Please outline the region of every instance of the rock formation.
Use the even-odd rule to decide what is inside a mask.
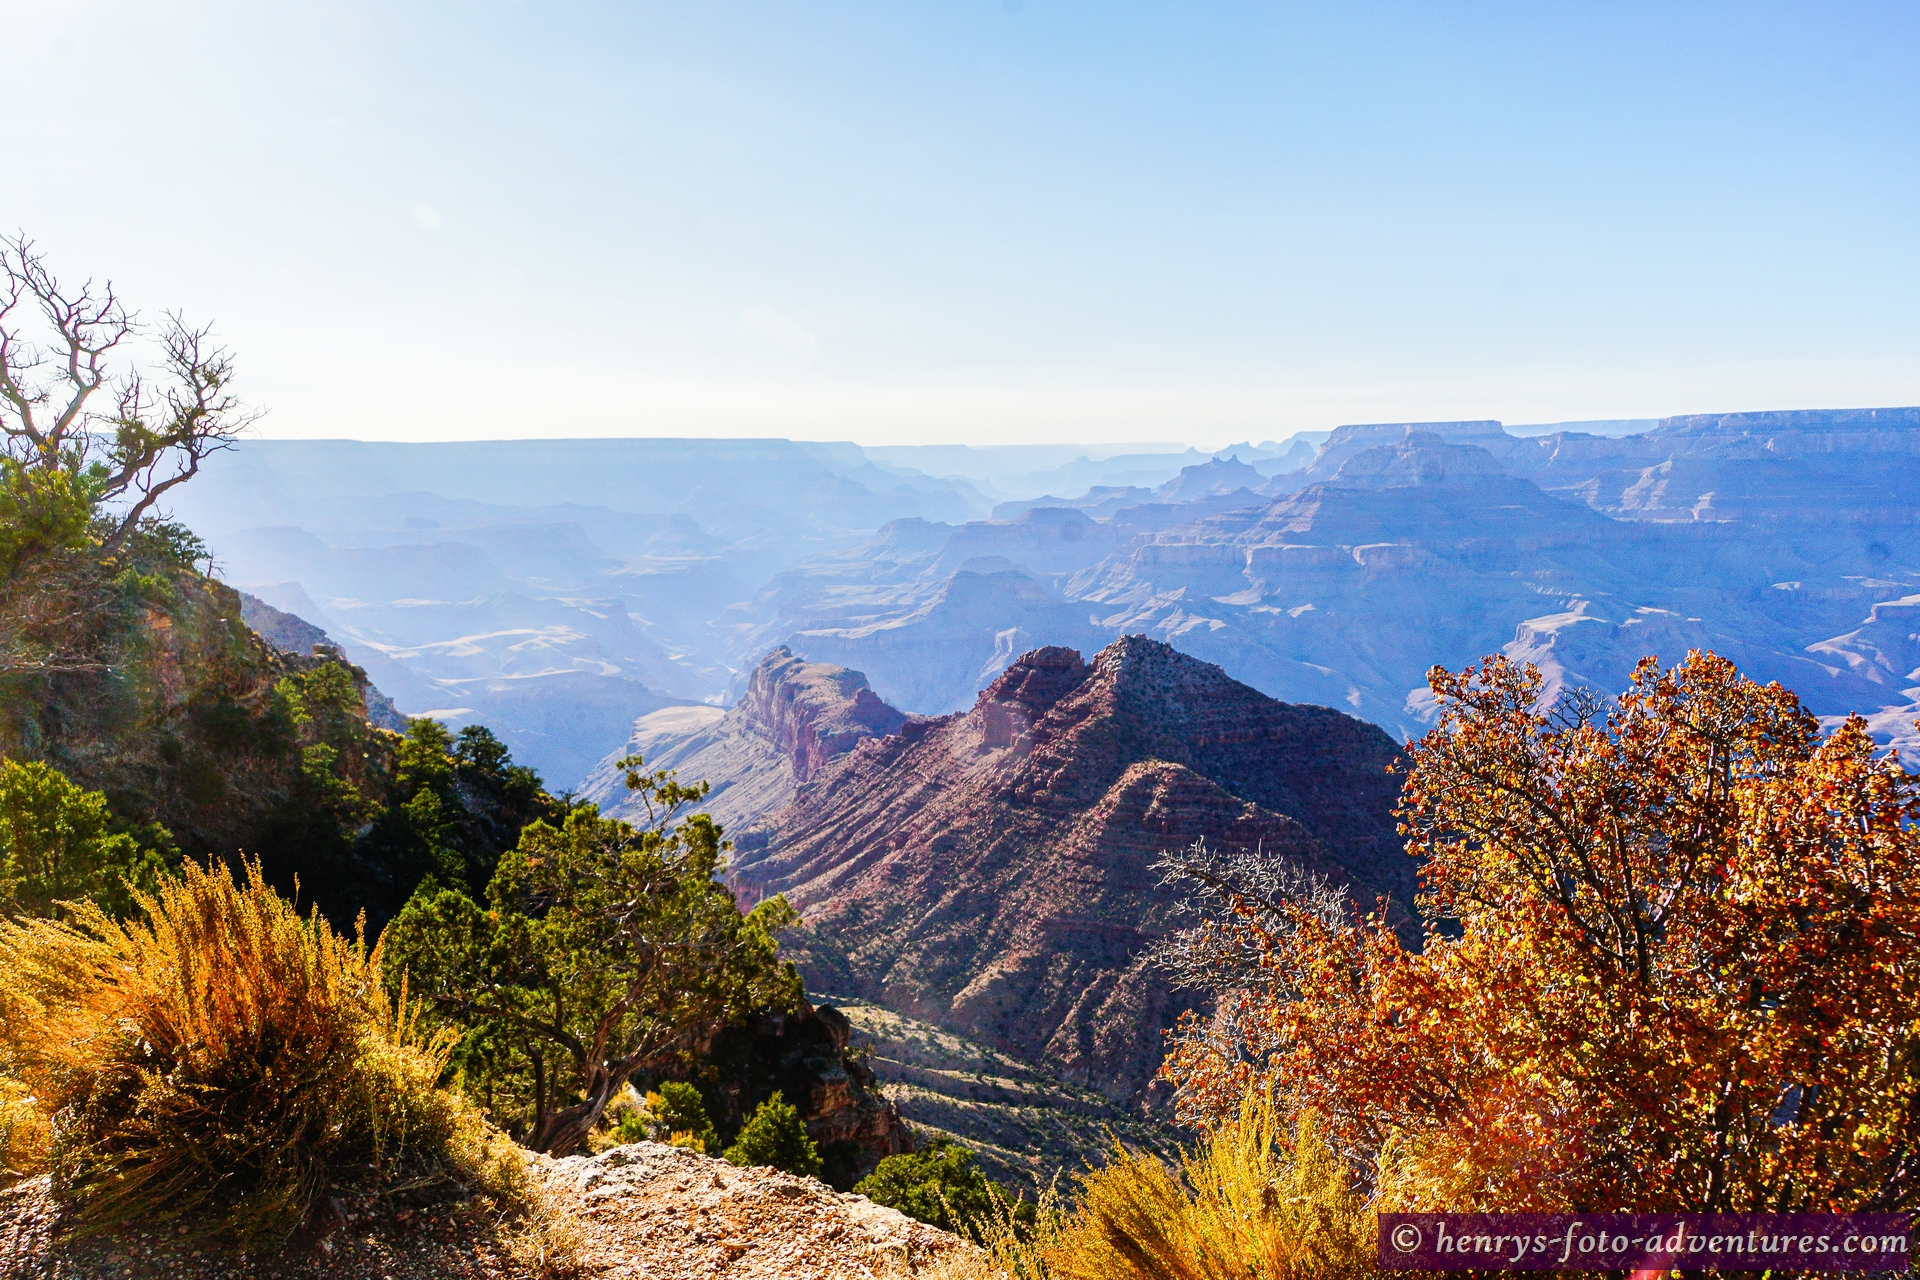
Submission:
[[[914,1138],[894,1106],[882,1095],[873,1071],[861,1057],[848,1054],[853,1028],[845,1016],[830,1005],[815,1006],[803,1000],[799,1009],[790,1014],[754,1015],[723,1029],[701,1047],[701,1088],[707,1109],[722,1135],[735,1134],[757,1107],[777,1091],[797,1109],[823,1156],[825,1180],[845,1191],[873,1169],[882,1157],[914,1150]]]
[[[710,707],[674,707],[640,716],[626,746],[603,759],[582,787],[582,795],[615,816],[633,817],[617,760],[632,753],[641,755],[649,768],[675,769],[683,782],[708,781],[712,790],[702,806],[738,840],[757,818],[790,803],[795,791],[827,763],[865,739],[897,732],[905,717],[869,689],[864,674],[828,664],[803,662],[782,646],[769,652],[755,669],[739,702],[726,712]]]
[[[1162,643],[1126,636],[1085,663],[1073,649],[1045,648],[1020,656],[964,714],[907,720],[899,734],[865,740],[800,786],[793,804],[765,820],[769,841],[737,858],[734,877],[748,894],[786,893],[808,922],[798,944],[810,987],[851,993],[959,1030],[1120,1098],[1140,1097],[1160,1056],[1160,1033],[1183,1008],[1142,955],[1155,936],[1155,855],[1198,838],[1284,853],[1343,883],[1368,907],[1383,895],[1404,912],[1413,891],[1412,872],[1393,829],[1395,744],[1378,729],[1329,708],[1281,704]]]
[[[106,1232],[75,1234],[61,1216],[44,1175],[0,1190],[0,1279],[122,1277],[149,1280],[516,1280],[535,1274],[591,1275],[606,1280],[666,1280],[722,1274],[734,1280],[904,1280],[937,1272],[941,1260],[978,1253],[960,1238],[818,1181],[766,1168],[743,1168],[683,1149],[644,1141],[585,1156],[534,1159],[532,1171],[551,1223],[545,1245],[567,1248],[540,1266],[527,1239],[517,1239],[481,1201],[461,1197],[457,1184],[431,1181],[398,1195],[361,1195],[339,1187],[321,1220],[298,1233],[283,1254],[247,1257],[181,1237],[168,1223],[134,1223]]]
[[[1564,491],[1619,519],[1661,522],[1740,522],[1763,536],[1786,532],[1799,549],[1827,559],[1882,544],[1880,559],[1897,546],[1911,555],[1916,517],[1912,496],[1920,479],[1920,407],[1688,415],[1664,419],[1651,431],[1617,440],[1557,433],[1508,449],[1502,460],[1509,470],[1552,491]]]
[[[597,1275],[626,1280],[722,1274],[742,1280],[899,1280],[933,1272],[941,1259],[973,1249],[958,1238],[856,1195],[836,1192],[818,1181],[764,1168],[742,1168],[683,1149],[641,1142],[546,1165],[548,1191],[582,1223],[582,1262]]]

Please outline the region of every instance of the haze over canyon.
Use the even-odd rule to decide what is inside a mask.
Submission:
[[[1866,712],[1883,738],[1902,741],[1914,714],[1920,546],[1907,494],[1920,482],[1920,409],[1901,408],[1728,414],[1508,431],[1495,421],[1360,425],[1212,454],[1063,448],[876,448],[770,440],[639,440],[429,444],[246,440],[181,493],[175,514],[206,537],[228,582],[325,630],[405,713],[489,724],[555,787],[575,786],[628,738],[635,718],[676,706],[728,706],[772,648],[863,672],[877,697],[904,714],[963,710],[1021,652],[1056,644],[1091,653],[1122,634],[1157,637],[1279,700],[1334,706],[1404,738],[1430,722],[1424,671],[1502,651],[1540,663],[1555,682],[1615,690],[1638,657],[1708,646],[1797,691],[1822,715]]]

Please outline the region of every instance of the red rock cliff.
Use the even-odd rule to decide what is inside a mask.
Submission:
[[[1073,649],[1040,649],[1017,660],[964,715],[908,719],[897,735],[868,740],[818,770],[790,806],[769,818],[770,842],[736,863],[735,877],[752,893],[785,892],[808,920],[803,966],[815,988],[850,991],[967,1032],[1120,1097],[1140,1097],[1160,1056],[1160,1033],[1184,1006],[1143,960],[1161,900],[1150,865],[1158,852],[1195,839],[1281,850],[1348,884],[1364,904],[1385,893],[1404,909],[1413,889],[1411,866],[1393,830],[1393,743],[1381,730],[1328,708],[1281,704],[1164,644],[1128,636],[1086,662]]]
[[[753,723],[791,760],[796,784],[805,784],[820,767],[864,738],[897,733],[905,717],[873,693],[862,673],[827,664],[803,662],[783,646],[772,650],[753,672],[737,710],[743,719]]]

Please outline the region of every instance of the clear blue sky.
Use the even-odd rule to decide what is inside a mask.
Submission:
[[[762,434],[872,442],[1258,439],[1345,421],[1488,416],[1519,422],[1734,409],[1920,403],[1920,4],[1289,5],[966,0],[937,3],[174,3],[169,0],[0,0],[6,55],[0,226],[25,228],[68,274],[113,274],[137,304],[215,319],[240,356],[244,390],[271,407],[265,433],[402,438],[609,434]]]

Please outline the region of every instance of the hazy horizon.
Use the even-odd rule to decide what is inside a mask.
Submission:
[[[432,439],[319,432],[311,434],[274,434],[253,428],[242,434],[237,442],[278,441],[437,445],[651,440],[670,441],[783,441],[799,444],[852,446],[872,454],[937,452],[943,450],[968,450],[979,454],[1055,453],[1065,462],[1085,454],[1095,460],[1128,453],[1221,453],[1239,446],[1286,446],[1298,438],[1324,437],[1339,427],[1383,424],[1342,421],[1262,436],[1258,432],[1235,439],[1200,437],[1185,439],[1040,439],[1017,442],[984,442],[945,438],[884,443],[864,442],[845,436],[810,436],[747,432],[706,434],[573,431],[549,434],[515,434],[505,430],[496,434],[450,435]],[[1668,415],[1635,419],[1593,419],[1536,423],[1500,422],[1509,435],[1532,436],[1563,430],[1610,436],[1636,433],[1651,428]],[[1416,417],[1403,420],[1408,424],[1496,420],[1468,415],[1457,418]],[[1784,406],[1789,411],[1895,407],[1894,406]],[[1751,407],[1723,411],[1735,413],[1776,411]]]

